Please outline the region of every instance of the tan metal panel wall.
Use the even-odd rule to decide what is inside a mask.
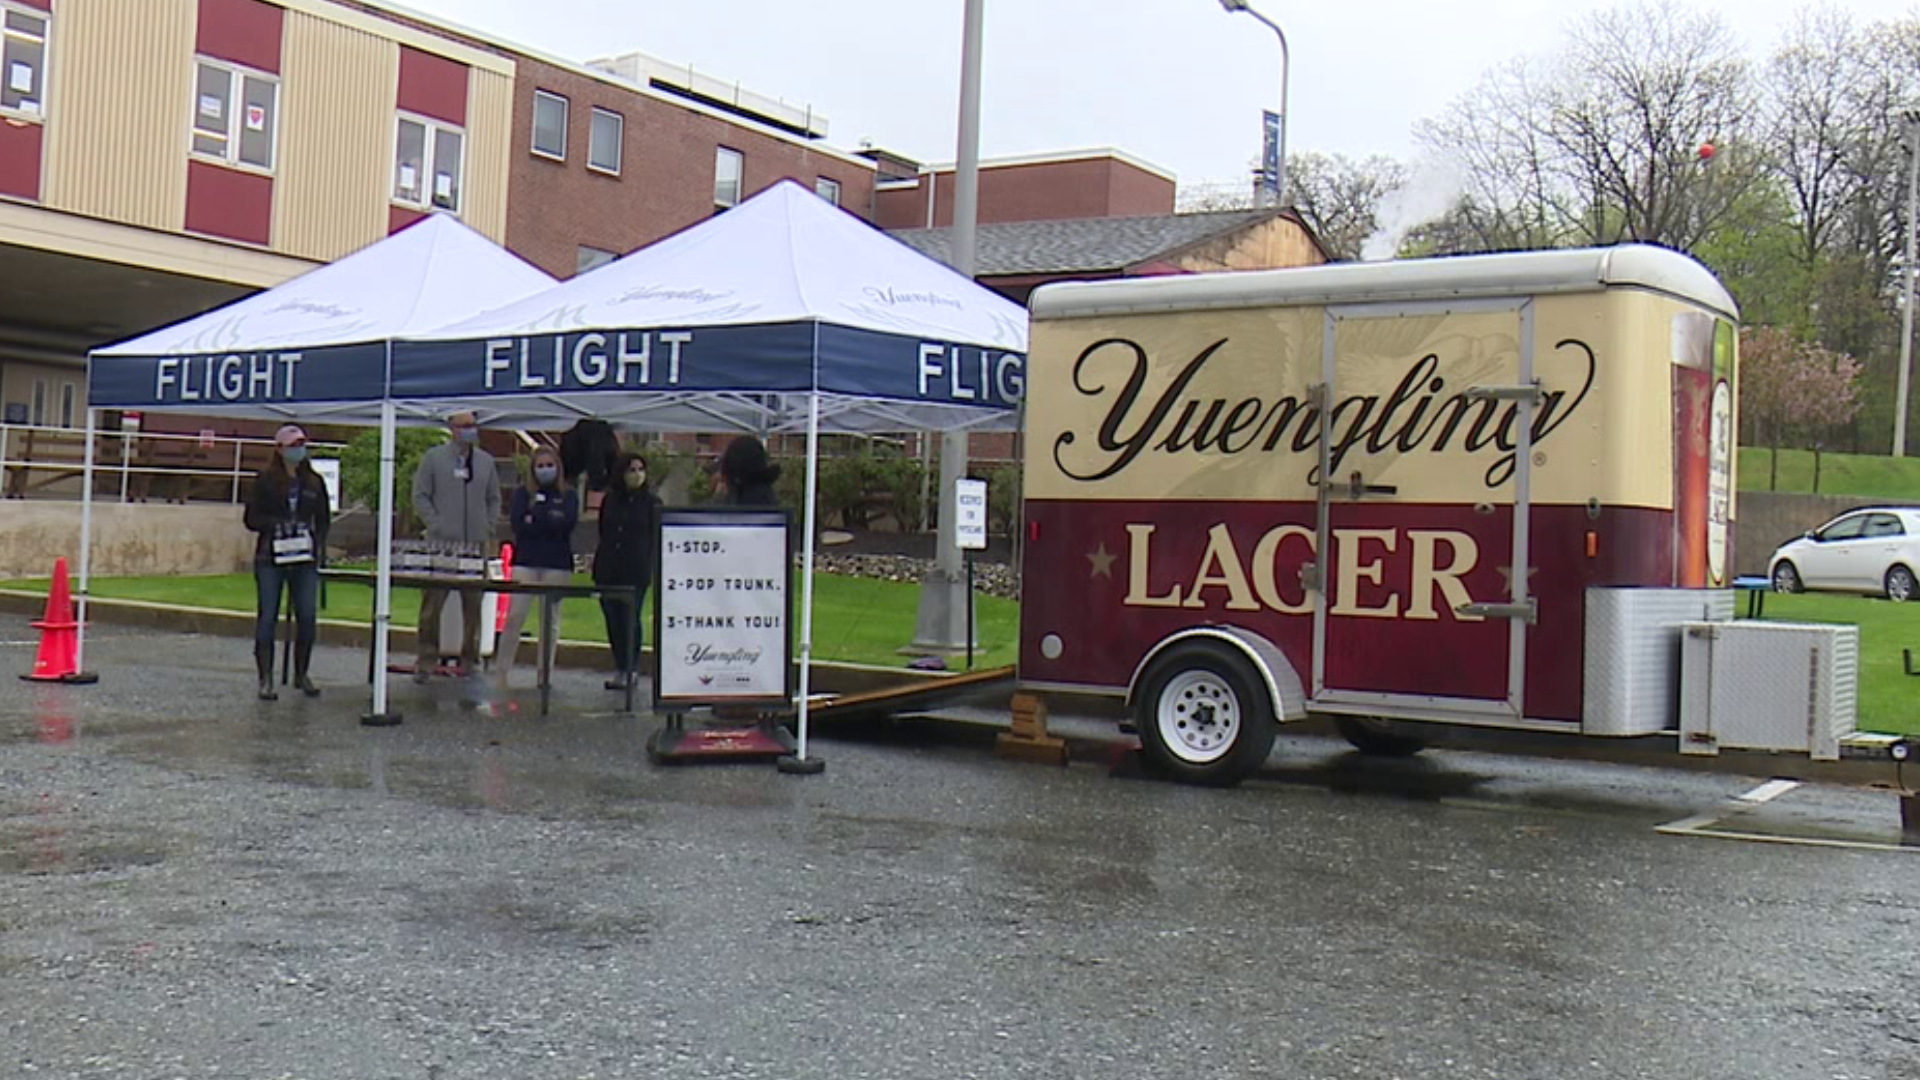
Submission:
[[[184,226],[187,145],[196,21],[196,0],[60,0],[51,30],[54,54],[48,67],[49,92],[42,202],[54,208],[157,229],[178,230]]]
[[[289,10],[286,16],[282,70],[281,152],[274,206],[273,243],[276,250],[331,262],[385,236],[400,52],[394,42],[348,26]]]
[[[467,139],[465,167],[466,203],[460,215],[465,224],[504,245],[512,136],[513,78],[473,67],[470,71],[467,113]]]

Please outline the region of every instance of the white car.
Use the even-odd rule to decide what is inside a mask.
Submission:
[[[1914,598],[1920,587],[1920,508],[1872,507],[1850,511],[1776,549],[1769,563],[1769,574],[1774,591],[1791,593],[1809,590],[1883,595],[1896,602]]]

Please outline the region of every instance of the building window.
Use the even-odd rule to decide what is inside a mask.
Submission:
[[[398,120],[395,165],[394,202],[418,210],[441,210],[457,214],[460,206],[464,134],[463,130],[421,118],[402,115]]]
[[[31,424],[36,427],[45,425],[48,390],[46,380],[36,378],[33,383],[31,402]]]
[[[61,427],[70,429],[75,426],[76,400],[77,396],[75,384],[68,382],[62,384],[61,393]]]
[[[620,114],[595,107],[591,112],[591,124],[588,166],[593,169],[617,176],[621,170],[623,145],[624,121]]]
[[[225,162],[269,170],[273,169],[277,116],[277,95],[279,84],[275,77],[200,58],[196,63],[197,69],[192,146],[193,153]]]
[[[714,191],[714,202],[717,207],[726,208],[734,206],[740,201],[743,171],[743,156],[740,152],[723,147],[716,149]]]
[[[47,52],[48,18],[42,14],[0,6],[5,18],[0,24],[0,111],[36,118],[41,117],[44,107],[45,67]]]
[[[618,257],[616,253],[580,244],[577,249],[577,264],[576,275],[583,274],[615,261]]]
[[[534,97],[533,133],[532,150],[535,154],[563,161],[566,157],[567,130],[569,103],[567,98],[544,91],[535,90]]]
[[[840,206],[841,186],[839,182],[825,177],[819,177],[816,181],[816,194],[831,205],[836,207]]]

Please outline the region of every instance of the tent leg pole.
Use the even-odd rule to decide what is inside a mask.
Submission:
[[[388,708],[388,677],[389,633],[391,618],[391,585],[394,520],[394,482],[397,418],[395,406],[390,398],[382,401],[377,538],[377,560],[373,636],[373,693],[370,711],[360,719],[367,726],[391,726],[401,722],[401,714]]]
[[[79,545],[79,576],[74,665],[78,676],[85,676],[85,652],[90,584],[93,495],[93,483],[95,464],[95,439],[97,427],[97,410],[89,406],[86,411],[85,445],[83,453],[83,499]]]
[[[798,754],[780,757],[777,768],[786,773],[815,774],[824,771],[825,763],[821,759],[808,757],[810,697],[810,669],[812,636],[814,549],[816,528],[818,449],[820,405],[817,391],[809,394],[805,488],[802,591],[798,709]]]

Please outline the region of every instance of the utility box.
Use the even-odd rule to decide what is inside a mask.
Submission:
[[[1838,760],[1841,741],[1854,733],[1857,719],[1858,627],[1847,625],[1795,624],[1745,621],[1685,624],[1682,633],[1680,712],[1682,753],[1711,756],[1722,750],[1772,750],[1805,752],[1814,760]]]
[[[1733,618],[1734,598],[1731,589],[1588,588],[1585,599],[1582,734],[1612,737],[1649,735],[1673,731],[1678,725],[1682,627],[1686,624],[1729,621]]]

